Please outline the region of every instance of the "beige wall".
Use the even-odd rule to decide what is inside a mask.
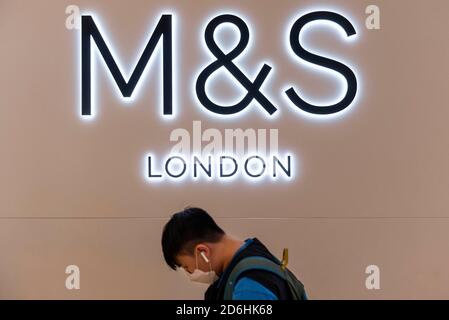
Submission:
[[[447,195],[449,184],[449,107],[448,76],[449,72],[448,1],[380,1],[382,29],[377,32],[364,28],[365,7],[374,1],[332,1],[330,8],[337,8],[354,18],[360,35],[358,41],[349,45],[327,33],[318,33],[315,44],[349,60],[360,71],[362,95],[353,111],[337,121],[317,122],[301,117],[281,99],[280,90],[289,82],[300,84],[312,94],[333,94],[334,84],[296,65],[285,52],[283,37],[288,20],[298,12],[311,8],[316,1],[173,1],[70,1],[22,1],[0,0],[0,148],[0,298],[150,298],[202,298],[203,287],[192,285],[180,274],[168,270],[163,261],[160,246],[161,229],[171,213],[189,205],[201,206],[209,210],[227,231],[240,237],[257,236],[279,255],[285,245],[290,248],[290,266],[306,285],[311,298],[445,298],[449,298],[449,201]],[[300,172],[293,182],[252,184],[240,180],[230,184],[211,183],[149,184],[142,179],[140,165],[142,155],[150,150],[162,154],[169,150],[169,133],[175,128],[191,128],[193,120],[201,120],[205,126],[220,128],[279,128],[281,147],[291,150],[300,164]],[[126,108],[118,98],[105,70],[98,68],[98,115],[95,121],[85,122],[78,117],[78,32],[65,29],[65,9],[70,3],[99,16],[122,60],[130,62],[162,9],[173,9],[178,16],[179,114],[172,122],[161,121],[157,89],[158,73],[150,73],[137,101]],[[190,94],[193,76],[210,58],[199,44],[201,27],[217,10],[241,13],[250,19],[255,33],[254,45],[244,61],[249,70],[258,70],[262,61],[268,60],[276,67],[267,86],[280,110],[279,118],[270,122],[255,111],[235,121],[220,122],[204,115]],[[81,269],[81,291],[70,291],[65,288],[65,266],[76,263]],[[365,288],[365,266],[377,264],[381,270],[381,290],[371,292]]]

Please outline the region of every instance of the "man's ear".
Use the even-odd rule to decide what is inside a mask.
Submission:
[[[208,260],[210,259],[210,248],[204,244],[198,244],[195,249],[197,252],[199,256],[201,256],[202,259],[207,261]],[[203,258],[203,253],[204,255],[204,257]]]

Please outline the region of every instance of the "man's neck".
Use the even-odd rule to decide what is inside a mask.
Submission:
[[[239,249],[244,243],[244,241],[239,239],[234,238],[227,235],[225,235],[223,241],[223,247],[222,247],[224,251],[223,253],[224,259],[223,257],[223,262],[222,273],[228,267],[234,256]]]

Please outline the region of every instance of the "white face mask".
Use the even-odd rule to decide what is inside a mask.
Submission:
[[[202,251],[200,254],[204,261],[209,264],[210,271],[208,272],[203,271],[198,268],[198,257],[196,252],[195,251],[196,265],[196,269],[192,272],[194,273],[187,273],[188,276],[191,281],[208,284],[212,284],[214,282],[218,279],[218,277],[215,272],[215,271],[212,270],[210,261],[209,260]]]

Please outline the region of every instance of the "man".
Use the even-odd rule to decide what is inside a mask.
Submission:
[[[213,219],[205,210],[198,208],[188,208],[173,215],[164,228],[162,236],[162,249],[166,263],[174,270],[180,267],[185,270],[192,281],[206,283],[210,285],[205,294],[205,300],[222,300],[226,299],[239,300],[274,300],[307,299],[303,286],[285,266],[269,252],[267,248],[256,238],[248,239],[244,241],[229,236],[217,225]]]

